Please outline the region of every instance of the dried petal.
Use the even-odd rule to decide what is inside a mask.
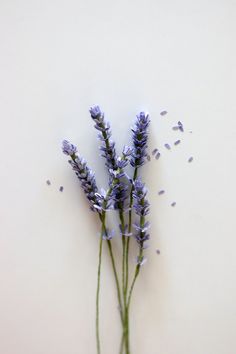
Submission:
[[[165,190],[160,190],[158,193],[158,195],[161,195],[165,193]]]
[[[167,114],[168,112],[165,110],[164,110],[160,112],[160,115],[163,116]]]
[[[165,146],[165,148],[169,150],[171,149],[170,145],[167,143],[163,145]]]

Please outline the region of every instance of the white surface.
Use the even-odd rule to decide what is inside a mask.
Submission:
[[[172,141],[177,134],[169,129],[179,119],[185,123],[186,131],[182,145],[171,152],[164,151],[160,162],[153,161],[147,166],[144,175],[149,187],[152,206],[152,240],[148,255],[148,260],[138,281],[132,306],[131,340],[133,354],[235,354],[236,299],[235,272],[236,268],[235,167],[236,134],[235,75],[235,2],[229,0],[191,1],[62,1],[0,0],[0,52],[1,181],[0,310],[0,354],[95,354],[94,312],[98,240],[96,236],[99,229],[93,214],[88,213],[84,199],[60,149],[61,140],[65,137],[77,143],[81,152],[98,173],[99,183],[103,183],[103,162],[98,156],[96,137],[88,112],[89,105],[99,103],[111,121],[118,148],[129,138],[127,130],[139,109],[148,109],[152,118],[150,148]],[[102,354],[117,353],[120,336],[119,319],[116,309],[116,298],[109,260],[105,256],[103,265],[101,310],[102,316]],[[161,197],[157,197],[157,191],[163,187],[167,192]],[[159,112],[167,108],[168,116],[160,118]],[[194,156],[193,164],[185,163],[190,154]],[[168,206],[174,199],[178,203],[174,209]],[[65,185],[64,193],[58,192],[59,185]],[[49,178],[53,184],[47,188],[45,181]],[[155,248],[160,248],[161,256],[155,254]]]

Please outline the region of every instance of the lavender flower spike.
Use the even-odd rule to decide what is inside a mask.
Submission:
[[[133,167],[139,167],[143,165],[145,163],[147,154],[146,150],[147,150],[148,128],[150,121],[149,116],[147,113],[141,112],[136,116],[136,120],[134,128],[132,128],[133,144],[133,151],[132,155],[131,162],[130,162]]]
[[[94,105],[89,110],[92,118],[95,123],[94,127],[99,131],[98,137],[102,142],[100,149],[102,152],[102,156],[106,158],[106,166],[110,169],[117,169],[116,154],[115,148],[115,144],[111,139],[111,131],[109,122],[106,122],[104,118],[104,113],[103,113],[98,105]]]
[[[127,146],[124,147],[121,157],[118,157],[115,150],[115,144],[111,138],[111,133],[110,124],[104,120],[104,114],[101,110],[99,106],[95,105],[90,108],[90,112],[91,116],[95,123],[95,127],[99,132],[98,136],[102,143],[100,150],[102,151],[102,155],[106,160],[106,166],[108,167],[109,175],[109,185],[111,189],[111,193],[110,196],[113,201],[113,205],[114,209],[123,210],[125,206],[125,202],[128,196],[128,187],[125,183],[121,181],[121,178],[125,176],[124,169],[128,163],[133,150]]]
[[[140,177],[138,177],[134,182],[134,187],[133,194],[134,202],[133,206],[136,214],[140,217],[139,224],[134,224],[134,226],[137,231],[138,232],[134,235],[139,245],[141,250],[145,247],[144,242],[148,240],[150,236],[147,232],[148,226],[149,228],[149,223],[145,221],[145,217],[149,212],[149,205],[150,205],[146,197],[147,191],[147,190],[144,183],[143,184]]]
[[[69,162],[76,174],[79,180],[80,180],[81,186],[86,196],[89,201],[90,205],[92,211],[98,211],[97,205],[100,204],[97,195],[98,189],[96,183],[94,174],[88,166],[85,160],[79,156],[76,155],[77,149],[74,145],[70,143],[66,140],[64,140],[62,144],[62,149],[63,153],[70,156],[72,158],[67,162]]]

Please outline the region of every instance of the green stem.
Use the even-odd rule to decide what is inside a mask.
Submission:
[[[110,240],[107,240],[108,248],[111,259],[113,271],[115,279],[117,291],[117,295],[119,304],[121,318],[122,324],[123,326],[123,308],[122,304],[120,288],[119,281],[115,264],[115,261],[112,249],[112,245]]]
[[[96,340],[97,350],[97,354],[101,354],[100,341],[99,322],[99,304],[100,292],[100,288],[101,268],[102,253],[103,239],[103,235],[105,228],[105,212],[102,213],[101,220],[102,222],[100,239],[99,248],[98,264],[97,279],[96,301]]]
[[[127,305],[127,296],[129,280],[129,249],[130,237],[127,237],[125,241],[125,252],[124,250],[125,258],[125,271],[124,302],[124,318],[123,335],[125,346],[126,354],[130,353],[129,352],[129,315]],[[132,185],[130,193],[129,209],[128,226],[128,233],[131,233],[132,227],[132,215],[133,195],[133,185]],[[138,168],[136,167],[134,171],[133,177],[133,181],[137,178]]]

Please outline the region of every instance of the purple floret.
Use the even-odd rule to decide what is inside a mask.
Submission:
[[[72,158],[68,161],[80,181],[82,189],[83,189],[86,196],[89,201],[91,209],[91,210],[95,211],[99,211],[96,209],[95,205],[99,204],[99,201],[96,194],[97,194],[98,190],[94,174],[90,168],[87,165],[86,161],[81,157],[76,155],[77,149],[74,145],[70,143],[66,140],[64,140],[62,144],[62,150],[64,154],[68,155]]]
[[[133,151],[130,163],[133,167],[137,168],[142,166],[146,161],[147,151],[146,153],[147,148],[148,132],[148,127],[150,123],[149,115],[147,113],[141,112],[136,116],[135,126],[132,129],[133,147]]]

